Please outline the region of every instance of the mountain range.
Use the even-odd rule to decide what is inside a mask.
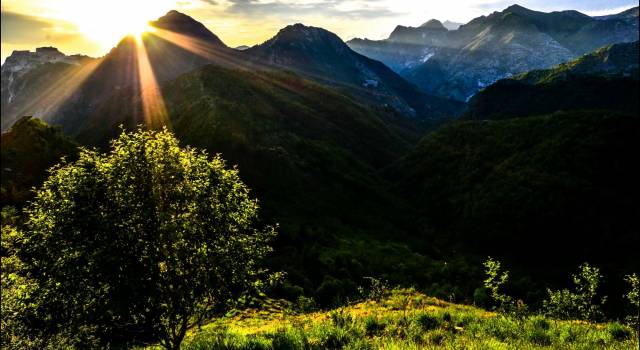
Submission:
[[[545,282],[555,283],[579,263],[593,260],[617,276],[637,268],[632,249],[637,246],[637,167],[634,156],[638,145],[638,43],[628,28],[637,27],[637,9],[606,17],[590,17],[571,11],[546,14],[513,6],[504,11],[478,18],[452,31],[435,19],[418,28],[398,27],[387,41],[350,41],[349,46],[328,30],[297,24],[287,26],[266,42],[249,48],[232,49],[198,21],[173,10],[153,23],[157,30],[138,39],[126,37],[102,59],[64,55],[50,48],[14,53],[2,67],[2,205],[21,207],[46,175],[46,169],[64,156],[73,160],[77,145],[104,149],[118,133],[138,127],[169,128],[184,144],[220,154],[231,165],[238,165],[240,175],[261,202],[263,221],[281,224],[270,267],[289,273],[279,293],[292,300],[310,294],[323,306],[353,296],[365,276],[376,276],[394,283],[420,286],[436,296],[471,299],[479,283],[478,262],[489,254],[509,260],[525,276],[513,284],[523,294],[544,291]],[[385,49],[385,57],[367,57],[356,43]],[[547,265],[539,263],[541,251]]]
[[[421,120],[435,119],[459,114],[465,106],[458,102],[428,95],[381,63],[355,53],[334,34],[320,28],[307,27],[299,24],[286,27],[265,43],[243,50],[230,49],[214,34],[194,19],[176,11],[171,11],[151,24],[157,29],[143,37],[146,62],[139,61],[141,45],[132,37],[126,37],[104,57],[79,64],[70,64],[71,59],[42,61],[35,65],[25,65],[20,52],[14,53],[3,67],[3,90],[11,91],[2,107],[3,130],[25,113],[45,118],[49,122],[62,125],[65,132],[72,134],[79,132],[84,121],[92,116],[106,100],[123,92],[139,94],[140,74],[146,64],[152,67],[154,77],[160,85],[190,71],[208,64],[243,70],[289,70],[308,78],[337,89],[364,104]],[[60,93],[60,80],[73,81],[68,93]],[[57,89],[55,109],[47,98],[50,89]],[[29,101],[9,100],[10,95],[30,96]],[[47,81],[31,79],[32,75],[39,77],[48,76]],[[36,67],[39,72],[30,74]]]
[[[631,43],[623,43],[610,45],[574,60],[546,70],[534,70],[512,78],[501,80],[482,90],[472,98],[465,113],[466,118],[483,120],[519,117],[545,114],[560,110],[612,110],[634,114],[640,113],[638,98],[640,91],[639,77],[638,73],[640,58],[638,41]]]
[[[352,49],[369,57],[382,61],[408,80],[419,86],[423,91],[440,96],[466,101],[481,89],[500,79],[535,69],[544,69],[575,58],[605,45],[622,42],[638,41],[638,8],[633,8],[616,15],[591,17],[576,11],[564,11],[547,13],[530,10],[518,5],[513,5],[502,11],[476,18],[454,30],[447,30],[438,20],[432,20],[417,28],[398,26],[387,39],[376,41],[364,39],[353,39],[347,43]]]

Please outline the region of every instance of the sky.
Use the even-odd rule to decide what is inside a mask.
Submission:
[[[156,19],[171,9],[175,9],[191,16],[201,22],[217,35],[229,46],[250,45],[261,43],[276,34],[279,29],[289,24],[298,23],[322,27],[336,33],[344,40],[359,37],[381,39],[388,36],[396,25],[417,26],[432,18],[464,23],[476,17],[502,10],[517,0],[249,0],[3,0],[1,4],[1,51],[2,63],[13,50],[32,50],[40,46],[55,46],[68,55],[79,53],[97,57],[104,55],[125,35],[144,30],[147,21]],[[637,0],[518,0],[518,4],[528,8],[545,12],[572,9],[591,15],[599,15],[616,13],[639,4]]]

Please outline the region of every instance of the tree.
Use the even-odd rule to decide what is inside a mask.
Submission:
[[[270,275],[259,266],[270,249],[269,243],[275,234],[273,227],[257,227],[258,202],[249,197],[249,191],[239,178],[237,169],[227,169],[219,155],[210,160],[206,153],[189,148],[180,148],[174,136],[166,130],[124,133],[112,143],[108,155],[84,149],[76,162],[55,167],[27,211],[29,215],[22,258],[28,274],[33,275],[39,286],[39,297],[46,301],[40,312],[51,332],[61,328],[96,327],[99,338],[110,344],[131,341],[159,341],[166,349],[178,349],[188,329],[206,319],[225,312],[245,293],[264,287]]]

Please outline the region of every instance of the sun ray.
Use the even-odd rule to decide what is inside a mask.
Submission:
[[[186,35],[160,28],[155,27],[148,33],[175,45],[207,60],[228,66],[240,68],[246,66],[238,62],[238,57],[233,55],[231,51],[227,52],[216,45],[213,45],[205,41]]]
[[[54,118],[59,108],[75,94],[86,80],[92,75],[102,62],[101,58],[81,64],[79,67],[72,68],[66,72],[53,83],[46,88],[31,99],[32,102],[25,106],[20,114],[25,115],[34,115],[37,117],[41,117],[47,120]]]
[[[163,126],[171,127],[165,103],[146,50],[144,38],[139,39],[141,40],[136,40],[136,54],[138,70],[140,92],[144,119],[146,124],[152,128],[157,128]]]

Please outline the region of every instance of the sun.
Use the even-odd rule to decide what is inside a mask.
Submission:
[[[64,19],[76,25],[80,33],[88,39],[97,43],[105,49],[113,48],[123,37],[131,35],[139,39],[143,33],[154,30],[149,23],[174,8],[177,2],[170,0],[123,0],[95,1],[59,0],[57,7]]]

